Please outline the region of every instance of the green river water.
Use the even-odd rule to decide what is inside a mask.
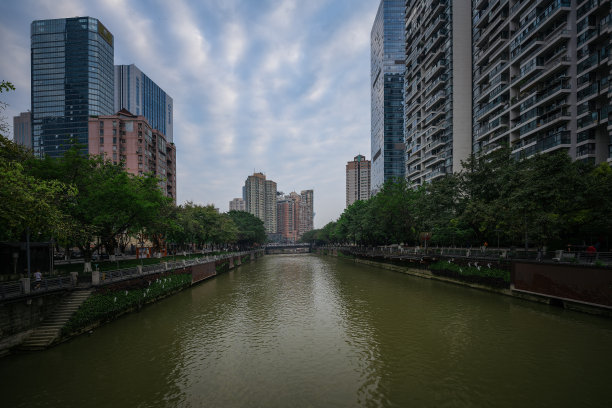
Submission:
[[[342,259],[312,255],[269,255],[164,300],[44,352],[15,355],[0,359],[1,407],[399,407],[612,407],[612,320],[601,318],[384,270]]]

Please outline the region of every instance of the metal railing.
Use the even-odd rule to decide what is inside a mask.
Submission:
[[[24,288],[24,280],[7,282],[0,284],[0,299],[4,299],[15,298],[24,295],[35,295],[47,292],[66,289],[73,287],[73,282],[71,276],[59,276],[57,277],[46,277],[38,282],[30,280],[29,288]]]
[[[400,259],[419,259],[429,257],[452,258],[450,257],[480,260],[526,260],[550,263],[566,263],[601,266],[612,266],[612,252],[565,251],[561,250],[551,251],[544,251],[507,248],[465,248],[443,247],[431,247],[427,248],[421,247],[385,246],[377,247],[352,246],[328,246],[320,248],[327,249],[345,250],[355,255],[378,256]]]
[[[231,258],[240,257],[251,253],[253,251],[243,251],[241,252],[211,256],[206,256],[190,259],[168,262],[164,262],[156,264],[142,266],[142,272],[139,271],[139,267],[128,268],[108,271],[100,272],[100,285],[103,285],[140,276],[155,274],[182,268]]]
[[[119,281],[133,278],[139,276],[144,276],[173,270],[205,263],[250,255],[253,251],[243,251],[239,252],[212,256],[204,256],[192,259],[167,262],[156,264],[142,266],[142,272],[139,272],[139,266],[106,271],[94,271],[99,274],[100,285],[104,285]],[[56,277],[45,277],[40,283],[39,288],[36,281],[30,281],[30,287],[29,294],[24,286],[23,281],[13,281],[0,283],[0,299],[4,299],[15,298],[26,295],[35,295],[40,293],[72,288],[75,284],[70,276],[58,276]]]

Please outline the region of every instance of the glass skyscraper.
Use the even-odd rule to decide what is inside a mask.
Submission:
[[[404,0],[381,0],[371,33],[371,148],[372,162],[371,185],[375,194],[385,181],[392,178],[403,178],[405,173],[404,158],[403,121],[403,87],[405,67],[405,52],[404,19],[406,6]]]
[[[96,115],[109,115],[113,113],[114,51],[113,36],[99,20],[89,17],[76,17],[66,19],[38,20],[31,23],[31,87],[32,137],[34,153],[40,157],[47,155],[54,157],[61,156],[74,142],[84,146],[83,152],[87,154],[88,134],[88,117]]]
[[[152,127],[165,135],[168,142],[173,143],[173,99],[162,89],[138,68],[133,64],[129,65],[119,65],[115,66],[115,94],[114,103],[115,111],[119,111],[124,108],[133,114],[144,116]]]

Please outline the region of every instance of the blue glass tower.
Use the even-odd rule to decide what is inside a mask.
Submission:
[[[129,65],[119,65],[115,66],[115,102],[114,100],[115,111],[125,109],[133,114],[145,116],[151,126],[165,135],[168,142],[173,142],[173,99],[161,88],[138,68],[133,64]]]
[[[76,17],[74,18],[33,21],[31,25],[31,88],[32,138],[34,153],[40,157],[47,155],[54,157],[62,156],[74,142],[84,146],[83,152],[87,154],[88,136],[88,117],[95,115],[109,115],[113,113],[114,51],[113,36],[99,20],[89,17]]]
[[[405,66],[405,36],[404,32],[405,0],[381,0],[371,33],[371,153],[372,157],[371,186],[374,195],[385,181],[392,178],[403,178],[405,173],[404,159],[403,118],[403,89]]]

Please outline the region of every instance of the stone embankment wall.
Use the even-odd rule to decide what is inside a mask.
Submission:
[[[354,256],[341,250],[330,249],[316,251],[320,254],[349,258],[355,261],[424,278],[433,279],[461,285],[519,298],[563,307],[569,309],[608,317],[612,317],[612,269],[597,266],[554,263],[510,261],[510,281],[505,289],[491,285],[474,283],[459,276],[441,276],[427,269],[432,260],[425,261],[418,265],[412,260],[386,259],[380,256],[375,257]],[[469,259],[462,259],[461,264],[469,263]]]
[[[8,349],[18,344],[30,334],[31,330],[37,326],[46,318],[50,316],[70,291],[70,290],[43,293],[39,295],[34,292],[29,296],[17,298],[0,302],[0,356]],[[188,265],[184,267],[153,274],[135,276],[127,279],[105,284],[96,288],[96,292],[103,292],[125,290],[147,287],[151,281],[171,275],[188,274],[192,276],[191,285],[196,284],[219,274],[247,262],[264,255],[263,251],[255,251],[245,256],[237,256],[195,265]],[[169,296],[177,292],[172,292],[163,297]]]

